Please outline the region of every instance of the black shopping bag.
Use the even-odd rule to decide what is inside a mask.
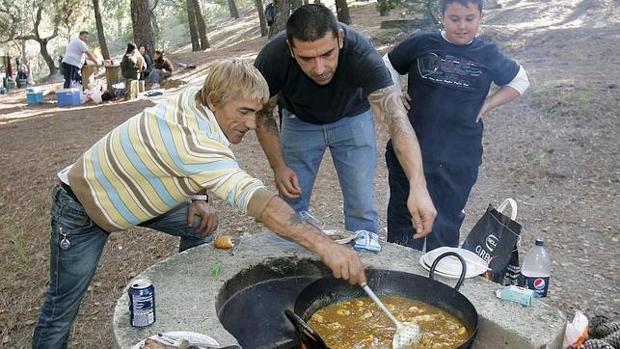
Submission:
[[[462,247],[475,253],[487,262],[491,271],[487,278],[495,282],[505,284],[516,284],[520,274],[518,252],[517,248],[521,230],[521,225],[515,221],[517,214],[517,205],[514,199],[507,199],[496,209],[490,204],[483,216],[477,222],[468,235]],[[512,210],[510,218],[501,212],[510,204]]]

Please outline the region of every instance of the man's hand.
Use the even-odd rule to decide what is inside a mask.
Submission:
[[[194,216],[198,215],[201,219],[201,222],[197,230],[203,237],[211,233],[217,229],[219,223],[216,210],[207,202],[198,200],[199,201],[194,201],[189,205],[187,220],[188,226],[193,226]]]
[[[285,165],[279,167],[274,170],[274,180],[277,188],[280,194],[288,198],[295,198],[299,197],[301,193],[301,189],[299,184],[298,179],[294,171],[287,166]]]
[[[401,94],[401,98],[403,105],[407,111],[409,111],[411,106],[411,98],[407,91],[403,91]]]
[[[317,252],[321,258],[322,262],[331,269],[335,278],[347,280],[352,285],[357,284],[361,285],[366,283],[365,271],[358,254],[353,250],[330,241],[329,243],[322,245],[321,249]]]
[[[410,185],[410,191],[407,203],[407,205],[412,217],[412,223],[416,230],[416,234],[412,237],[415,239],[421,238],[431,233],[433,224],[436,216],[437,216],[437,212],[425,187],[417,187],[413,185]]]
[[[487,102],[485,102],[478,115],[476,119],[476,123],[478,123],[482,118],[486,116],[486,115],[489,111],[489,106]]]

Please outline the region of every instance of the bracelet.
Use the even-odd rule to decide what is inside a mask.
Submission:
[[[208,196],[205,194],[201,194],[203,195],[192,195],[191,198],[192,201],[207,201],[208,203]]]

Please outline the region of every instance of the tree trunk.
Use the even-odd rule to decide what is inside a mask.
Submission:
[[[93,4],[96,24],[98,39],[101,50],[102,55],[104,59],[109,60],[110,56],[105,37],[104,31],[99,4],[99,0],[93,0]]]
[[[23,61],[22,64],[26,66],[28,66],[29,66],[29,63],[26,57],[26,40],[23,39],[19,41],[21,41],[20,50],[21,56]],[[30,72],[30,68],[28,67],[28,71]]]
[[[209,40],[208,42],[206,26],[202,13],[199,2],[198,0],[192,0],[194,11],[195,18],[197,26],[200,42],[200,49],[205,50],[210,47]]]
[[[390,13],[390,5],[387,0],[377,0],[377,7],[381,16],[388,16]]]
[[[306,5],[310,4],[310,1],[308,0],[303,0],[304,5]]]
[[[259,21],[260,22],[261,36],[267,36],[269,32],[269,28],[268,28],[264,12],[264,8],[262,0],[255,0],[255,6],[258,13]]]
[[[427,0],[425,3],[425,8],[426,6],[428,16],[430,17],[433,22],[434,25],[438,25],[440,22],[438,18],[436,18],[436,17],[433,10],[432,2],[429,0]]]
[[[188,13],[188,24],[190,33],[190,37],[192,45],[192,51],[199,51],[200,47],[196,19],[195,9],[192,0],[187,0],[186,5]]]
[[[351,24],[351,20],[348,6],[346,0],[335,0],[337,15],[337,20],[348,25]]]
[[[286,23],[290,15],[290,9],[289,0],[273,0],[274,10],[274,22],[270,28],[269,38],[270,38],[279,32],[286,29]]]
[[[150,52],[154,52],[154,43],[148,1],[142,0],[131,0],[130,7],[131,5],[131,14],[133,30],[133,39],[136,44],[145,46]]]
[[[303,5],[303,0],[290,0],[290,12],[292,13],[297,9]]]
[[[56,74],[57,72],[57,68],[53,59],[49,53],[47,49],[47,44],[49,40],[47,39],[37,39],[36,41],[39,43],[40,47],[40,53],[48,67],[49,71],[48,79],[49,79],[53,78]]]
[[[160,37],[161,32],[160,27],[158,23],[156,14],[155,13],[155,9],[156,9],[158,5],[160,0],[155,0],[153,1],[148,1],[150,2],[148,3],[153,5],[149,10],[153,32],[154,42],[158,42]]]
[[[239,13],[236,5],[235,0],[228,0],[228,3],[230,14],[231,17],[237,19],[239,18]]]

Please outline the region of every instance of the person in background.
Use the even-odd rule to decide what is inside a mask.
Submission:
[[[134,43],[128,43],[126,51],[121,61],[120,65],[122,76],[127,79],[135,80],[139,79],[146,66],[145,61]]]
[[[52,191],[49,275],[49,287],[32,340],[32,348],[66,348],[70,331],[82,299],[94,275],[109,234],[138,225],[181,237],[180,251],[209,242],[218,224],[217,215],[208,202],[207,190],[244,213],[257,219],[274,232],[314,252],[333,273],[335,277],[361,284],[366,282],[363,266],[357,253],[351,249],[337,244],[313,226],[301,220],[290,206],[264,186],[262,182],[241,169],[230,145],[240,143],[247,132],[256,128],[256,114],[269,99],[268,86],[259,71],[250,63],[237,60],[215,62],[210,68],[203,86],[191,86],[136,115],[114,129],[89,149],[73,164],[58,173],[58,180]]]
[[[141,45],[139,49],[140,54],[143,56],[146,66],[144,70],[142,75],[140,76],[140,80],[145,80],[148,76],[150,72],[153,68],[153,60],[150,54],[147,50],[145,46]]]
[[[29,76],[27,67],[24,65],[22,65],[19,70],[17,76],[18,80],[19,79],[27,80]]]
[[[443,30],[439,32],[428,32],[416,33],[396,46],[384,57],[384,61],[392,73],[393,80],[399,84],[400,75],[408,74],[408,94],[411,98],[409,113],[409,119],[420,141],[426,181],[432,199],[438,211],[432,234],[423,239],[410,239],[417,231],[408,223],[410,218],[407,206],[407,195],[409,185],[405,172],[397,160],[393,141],[388,141],[386,155],[389,176],[390,196],[388,208],[388,241],[421,250],[426,242],[427,251],[443,246],[458,247],[460,228],[464,219],[463,211],[472,188],[476,181],[482,158],[483,120],[490,111],[518,97],[528,88],[529,84],[525,70],[518,63],[501,53],[497,46],[476,37],[482,17],[483,0],[441,0]],[[500,87],[488,97],[492,82]]]
[[[376,148],[375,120],[383,122],[396,144],[400,160],[412,185],[404,194],[409,197],[411,224],[415,224],[421,236],[430,233],[435,215],[435,209],[426,188],[420,153],[416,136],[407,118],[407,113],[400,99],[400,91],[396,89],[380,56],[368,39],[349,26],[338,22],[331,10],[322,5],[310,4],[299,7],[287,21],[286,30],[273,37],[259,53],[255,63],[269,84],[271,98],[268,106],[259,113],[257,136],[273,170],[275,183],[282,197],[301,214],[308,210],[314,183],[325,151],[330,149],[344,199],[344,210],[345,229],[353,231],[362,230],[371,231],[378,239],[379,219],[374,206],[374,194],[373,183],[377,161]],[[281,125],[279,129],[272,114],[277,102],[282,109]]]
[[[87,56],[94,64],[97,70],[99,67],[99,61],[95,55],[88,48],[87,43],[89,39],[89,33],[86,31],[81,31],[78,38],[71,40],[67,46],[65,53],[62,59],[62,68],[64,79],[64,88],[70,88],[76,86],[81,86],[82,82],[81,75],[81,69],[85,62]]]
[[[167,77],[171,76],[174,69],[172,62],[165,56],[162,50],[155,50],[154,56],[153,67],[149,75],[149,79],[152,84],[152,89],[156,89],[159,88],[161,79]]]

